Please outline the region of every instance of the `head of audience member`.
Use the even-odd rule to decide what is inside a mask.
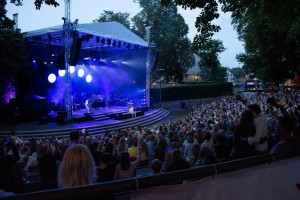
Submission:
[[[162,166],[162,162],[158,159],[154,159],[154,161],[153,159],[150,165],[152,170],[154,174],[158,174],[161,173]]]
[[[261,114],[261,109],[259,105],[257,104],[250,104],[249,106],[248,104],[248,109],[252,111],[253,117],[256,118]]]
[[[63,188],[70,187],[86,185],[93,184],[96,177],[96,168],[93,157],[92,156],[87,146],[82,144],[74,144],[69,147],[66,151],[62,161],[59,168],[58,177],[58,185]]]
[[[171,160],[174,162],[181,160],[182,160],[182,156],[180,150],[181,149],[176,149],[178,148],[174,149],[173,149],[171,153]]]
[[[281,138],[282,139],[286,140],[292,137],[292,133],[294,128],[294,124],[292,119],[288,117],[284,117],[280,116],[281,117],[278,117],[275,123],[275,134]]]
[[[78,144],[79,142],[80,135],[80,131],[78,130],[74,130],[70,131],[70,144]]]

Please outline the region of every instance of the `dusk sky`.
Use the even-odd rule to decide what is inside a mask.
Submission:
[[[45,28],[62,24],[63,23],[62,18],[65,14],[65,0],[58,0],[60,6],[56,8],[52,6],[43,5],[41,10],[36,10],[34,4],[34,0],[25,0],[22,6],[18,7],[10,3],[8,3],[6,7],[7,11],[7,16],[13,20],[13,13],[18,13],[18,27],[24,32]],[[75,0],[71,0],[71,22],[78,18],[80,23],[91,23],[94,19],[98,19],[103,10],[125,13],[124,12],[130,13],[130,18],[137,14],[141,9],[138,4],[133,2],[133,0],[89,0],[83,1]],[[233,28],[230,23],[231,21],[229,12],[226,14],[222,14],[220,18],[215,23],[220,25],[222,29],[220,32],[215,34],[214,38],[222,41],[224,46],[226,49],[220,56],[221,64],[225,67],[241,67],[241,64],[237,62],[235,58],[237,53],[244,52],[243,43],[238,40],[236,31]],[[197,17],[200,11],[199,9],[192,10],[184,10],[180,7],[178,12],[182,15],[189,27],[188,38],[192,41],[197,32],[197,31],[194,25]]]

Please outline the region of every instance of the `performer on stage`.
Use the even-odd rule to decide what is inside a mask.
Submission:
[[[90,113],[90,110],[89,99],[86,99],[85,104],[84,104],[86,108],[88,113]]]

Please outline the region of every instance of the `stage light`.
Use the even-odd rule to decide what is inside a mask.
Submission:
[[[116,40],[113,40],[113,41],[112,45],[115,46],[116,46],[117,43]]]
[[[83,69],[79,69],[78,72],[78,77],[83,77],[84,75],[84,70]]]
[[[36,60],[33,60],[33,63],[36,63]]]
[[[86,82],[89,83],[92,81],[92,76],[91,75],[87,75],[86,78]]]
[[[55,74],[51,73],[50,75],[49,73],[48,80],[50,83],[54,83],[56,81],[56,77]]]
[[[111,43],[111,39],[107,39],[107,43],[110,47]]]
[[[63,77],[64,76],[66,71],[64,70],[58,70],[58,73],[60,77]]]
[[[118,45],[116,45],[120,48],[121,47],[121,43],[122,42],[118,41]]]
[[[102,45],[103,44],[105,44],[105,39],[103,37],[101,40]]]
[[[70,66],[69,69],[69,71],[71,74],[75,72],[75,66]]]
[[[99,43],[100,41],[100,37],[98,36],[96,36],[96,42]]]

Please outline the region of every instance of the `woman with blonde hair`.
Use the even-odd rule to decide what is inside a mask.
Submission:
[[[80,144],[70,146],[65,153],[62,161],[59,168],[58,177],[58,185],[63,188],[77,186],[93,184],[96,178],[96,166],[94,162],[94,160],[89,150],[86,145]]]

